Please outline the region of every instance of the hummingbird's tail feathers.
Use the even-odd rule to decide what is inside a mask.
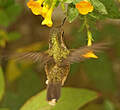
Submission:
[[[61,90],[61,83],[58,83],[48,82],[47,91],[47,101],[48,101],[50,105],[55,105],[59,98],[60,98]]]

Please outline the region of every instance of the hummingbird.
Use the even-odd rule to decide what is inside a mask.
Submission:
[[[50,30],[49,39],[49,49],[43,52],[32,52],[32,51],[19,54],[12,55],[12,58],[17,58],[18,60],[25,59],[25,60],[27,59],[31,60],[35,62],[39,62],[41,63],[39,64],[44,66],[47,78],[46,85],[47,83],[47,94],[46,98],[50,105],[55,105],[59,98],[60,98],[61,92],[61,88],[64,84],[66,80],[70,70],[70,65],[74,63],[84,61],[85,59],[89,59],[89,57],[85,57],[83,56],[89,52],[99,52],[104,49],[105,49],[107,45],[108,47],[108,43],[98,43],[94,44],[91,46],[85,46],[75,49],[68,49],[64,42],[63,37],[64,32],[62,28],[60,27],[54,27]]]

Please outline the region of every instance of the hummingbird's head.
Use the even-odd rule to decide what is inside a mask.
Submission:
[[[64,32],[62,28],[52,28],[50,31],[50,35],[48,36],[50,36],[49,41],[49,45],[50,49],[53,45],[57,44],[60,45],[61,43],[62,37]]]

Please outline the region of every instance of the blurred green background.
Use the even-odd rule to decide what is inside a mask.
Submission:
[[[97,54],[99,57],[99,59],[91,59],[80,63],[72,64],[71,67],[70,73],[64,87],[85,88],[96,92],[101,96],[96,100],[91,102],[79,109],[82,110],[120,110],[120,20],[118,19],[115,20],[108,19],[96,21],[93,26],[91,23],[91,31],[93,35],[95,42],[99,42],[104,40],[113,42],[109,49],[104,52]],[[48,47],[49,31],[51,29],[45,26],[41,26],[42,17],[33,15],[26,5],[26,1],[22,0],[16,0],[16,2],[13,0],[0,0],[0,52],[1,56],[15,52],[34,51],[38,50],[43,51],[47,49]],[[19,110],[20,108],[30,97],[35,95],[42,90],[46,88],[45,80],[46,82],[46,77],[44,69],[41,69],[39,65],[28,62],[16,62],[12,60],[6,60],[1,58],[0,61],[1,65],[0,66],[0,110]],[[71,23],[66,22],[63,28],[65,32],[64,36],[65,42],[68,48],[77,48],[81,46],[86,45],[87,41],[86,31],[80,31],[81,21],[80,23],[78,19]],[[59,8],[57,8],[53,15],[53,19],[54,25],[61,24],[64,17],[64,15],[59,16],[61,13]]]

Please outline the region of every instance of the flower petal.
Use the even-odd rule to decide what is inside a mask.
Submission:
[[[42,21],[42,25],[47,25],[48,27],[52,27],[52,23],[53,24],[51,19],[46,19],[48,18],[45,19]]]
[[[48,5],[44,4],[42,10],[41,14],[45,19],[45,17],[47,14],[49,9]]]
[[[93,7],[90,2],[86,1],[80,1],[80,2],[76,4],[76,8],[78,9],[80,14],[85,15],[89,13],[87,12],[92,12],[93,11]]]
[[[43,0],[33,1],[35,0],[29,0],[29,2],[27,2],[28,9],[29,8],[32,10],[33,14],[38,15],[40,15],[42,10],[41,3],[42,5]]]
[[[93,52],[89,52],[85,54],[84,53],[83,57],[88,58],[98,58],[98,56],[96,56]]]
[[[48,12],[47,11],[47,16],[46,14],[44,21],[43,19],[42,25],[47,25],[48,27],[52,27],[53,21],[52,23],[51,15],[52,17],[53,8],[50,8]]]

